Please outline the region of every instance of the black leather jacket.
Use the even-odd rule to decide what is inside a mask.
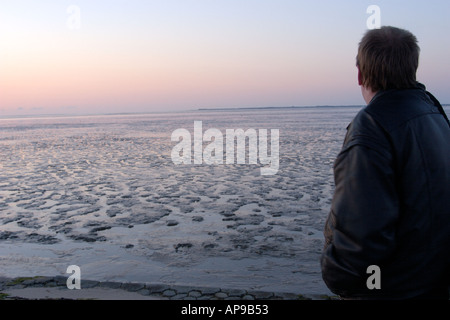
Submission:
[[[448,298],[448,289],[450,277],[450,125],[438,108],[440,104],[419,84],[417,88],[405,90],[391,90],[379,92],[365,108],[361,110],[349,126],[343,147],[334,164],[335,191],[330,212],[324,229],[325,245],[321,260],[323,279],[331,291],[343,297],[367,299]],[[377,265],[381,272],[381,289],[368,289],[366,282],[371,275],[366,270],[371,265]]]

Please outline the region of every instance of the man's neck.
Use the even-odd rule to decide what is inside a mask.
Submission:
[[[370,102],[376,94],[378,92],[373,92],[371,89],[364,86],[361,86],[362,95],[366,103],[367,104],[371,103]]]

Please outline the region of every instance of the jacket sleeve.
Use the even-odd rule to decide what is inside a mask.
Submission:
[[[325,245],[321,260],[322,274],[324,281],[332,292],[345,297],[366,295],[371,293],[366,284],[368,277],[367,268],[371,265],[379,266],[383,274],[383,263],[394,251],[396,246],[395,227],[399,212],[393,165],[393,157],[389,149],[389,145],[381,129],[377,128],[372,124],[373,132],[351,132],[347,136],[343,149],[337,158],[334,165],[335,185],[335,191],[329,215],[324,228]],[[365,128],[371,128],[369,123]]]

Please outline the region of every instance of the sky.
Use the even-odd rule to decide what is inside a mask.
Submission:
[[[400,0],[376,1],[350,0],[346,1],[326,0],[307,1],[297,0],[45,0],[0,0],[0,115],[45,114],[71,114],[180,111],[202,108],[268,107],[326,105],[363,105],[355,64],[358,43],[368,28],[367,21],[373,17],[367,10],[370,5],[377,5],[380,9],[381,25],[391,25],[407,29],[417,36],[421,50],[418,78],[442,103],[450,103],[450,0],[406,1]]]

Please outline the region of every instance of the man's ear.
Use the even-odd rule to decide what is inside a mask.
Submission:
[[[359,67],[357,67],[358,71],[358,83],[361,87],[363,84],[363,79],[362,74]]]

